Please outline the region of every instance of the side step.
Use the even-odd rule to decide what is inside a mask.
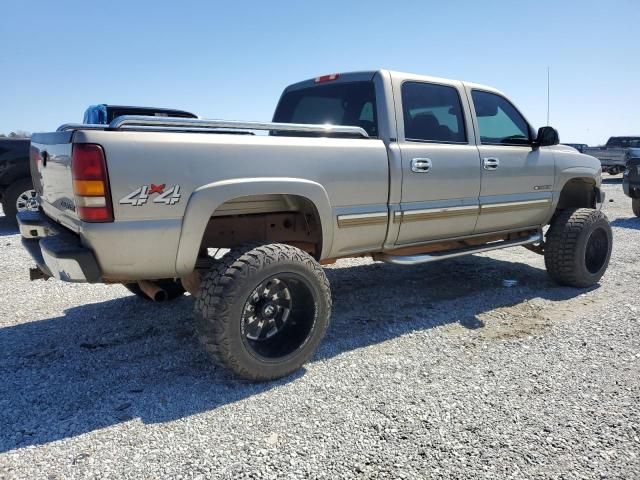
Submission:
[[[477,246],[473,246],[452,250],[414,255],[393,255],[382,253],[377,253],[373,254],[373,259],[379,261],[401,265],[413,265],[449,259],[477,253],[500,249],[509,247],[526,245],[536,243],[540,243],[544,240],[541,232],[537,232],[526,237],[509,240],[503,240],[489,243]]]

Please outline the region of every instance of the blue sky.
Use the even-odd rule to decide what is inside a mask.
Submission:
[[[551,68],[551,124],[560,131],[561,140],[597,144],[614,134],[640,133],[640,34],[640,0],[578,1],[358,1],[250,1],[235,2],[193,1],[25,1],[0,3],[0,133],[13,130],[42,131],[55,129],[60,123],[80,121],[85,107],[96,102],[173,107],[193,111],[206,118],[269,120],[281,90],[289,83],[327,73],[382,68],[467,80],[491,85],[507,93],[536,127],[546,124],[546,87],[547,65]]]

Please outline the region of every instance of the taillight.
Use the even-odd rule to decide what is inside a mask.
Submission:
[[[72,173],[76,207],[78,216],[82,221],[91,222],[113,222],[112,204],[110,194],[106,164],[104,152],[101,146],[96,144],[74,144],[72,154]]]
[[[315,78],[315,83],[323,83],[329,81],[337,80],[339,77],[339,73],[334,73],[336,74],[325,75]]]

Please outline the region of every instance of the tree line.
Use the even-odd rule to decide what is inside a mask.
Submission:
[[[8,134],[0,133],[0,138],[30,138],[31,134],[28,132],[21,130],[17,130],[9,133]]]

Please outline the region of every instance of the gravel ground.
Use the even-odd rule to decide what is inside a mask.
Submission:
[[[138,299],[119,286],[94,286],[28,281],[27,268],[31,264],[14,229],[0,216],[0,293],[0,478],[329,478],[640,478],[640,304],[638,300],[640,220],[632,216],[630,200],[622,194],[619,177],[606,179],[606,212],[614,227],[614,248],[610,268],[599,286],[586,291],[555,286],[547,279],[542,257],[519,248],[418,267],[399,267],[362,260],[343,260],[327,270],[334,294],[333,324],[315,359],[294,377],[267,384],[245,384],[212,367],[194,337],[189,296],[169,305],[153,305]],[[517,279],[518,287],[503,288],[502,279]]]

